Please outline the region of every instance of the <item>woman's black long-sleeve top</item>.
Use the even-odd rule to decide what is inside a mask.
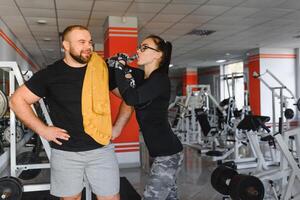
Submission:
[[[170,82],[168,74],[159,72],[158,70],[153,71],[149,77],[144,79],[144,71],[136,68],[131,68],[133,72],[132,73],[136,83],[136,87],[132,89],[122,70],[116,69],[115,74],[116,82],[123,99],[129,105],[134,106],[136,113],[137,120],[144,138],[145,143],[149,151],[150,156],[154,157],[159,156],[165,156],[172,155],[179,152],[183,149],[181,142],[173,132],[168,121],[168,110],[170,95]]]

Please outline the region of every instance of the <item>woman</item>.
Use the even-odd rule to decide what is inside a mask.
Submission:
[[[168,77],[168,72],[171,56],[172,46],[170,42],[166,42],[158,36],[150,35],[142,42],[137,51],[138,57],[138,65],[144,66],[144,71],[126,67],[117,67],[115,74],[116,82],[123,98],[128,105],[134,106],[136,112],[137,120],[144,138],[145,143],[149,151],[150,156],[155,159],[151,167],[150,176],[146,184],[143,196],[143,200],[163,200],[168,199],[173,200],[178,199],[177,194],[176,176],[182,163],[183,157],[183,148],[181,143],[170,127],[168,120],[168,108],[170,96],[170,81]]]

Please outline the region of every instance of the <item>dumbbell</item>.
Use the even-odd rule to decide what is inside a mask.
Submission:
[[[211,176],[211,183],[214,189],[215,189],[220,193],[224,195],[228,195],[234,200],[263,200],[264,196],[264,186],[263,184],[257,177],[249,175],[242,174],[238,174],[238,172],[233,169],[229,167],[224,165],[219,165],[213,172]]]

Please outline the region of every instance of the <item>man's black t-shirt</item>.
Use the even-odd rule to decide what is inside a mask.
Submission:
[[[30,91],[41,98],[45,98],[50,111],[49,113],[54,126],[67,130],[70,137],[69,141],[61,140],[63,145],[58,145],[53,142],[50,143],[52,148],[68,151],[84,151],[96,149],[102,146],[91,138],[89,135],[84,132],[81,108],[81,95],[84,77],[86,70],[86,66],[84,67],[76,68],[68,66],[63,60],[60,60],[33,75],[25,84]],[[114,89],[116,86],[114,82],[114,75],[110,71],[110,82],[109,84],[110,90]],[[99,91],[100,94],[103,91]]]

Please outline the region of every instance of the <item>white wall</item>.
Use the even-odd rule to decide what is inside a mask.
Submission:
[[[296,53],[294,49],[260,49],[260,56],[261,54],[260,63],[260,74],[263,74],[267,70],[274,74],[285,86],[291,90],[294,95],[296,94],[296,77],[295,73],[296,59],[294,58],[282,58],[288,55],[293,55]],[[261,81],[261,115],[266,115],[272,117],[272,97],[271,92]],[[262,76],[263,80],[264,80],[272,87],[280,86],[271,76],[266,74]],[[280,113],[279,101],[280,100],[276,99],[276,122],[278,120]],[[291,105],[295,102],[293,101],[289,101],[289,107],[295,111],[295,106]],[[290,96],[285,90],[283,95]],[[278,95],[280,90],[277,90]],[[268,58],[264,58],[264,54],[266,57]]]

